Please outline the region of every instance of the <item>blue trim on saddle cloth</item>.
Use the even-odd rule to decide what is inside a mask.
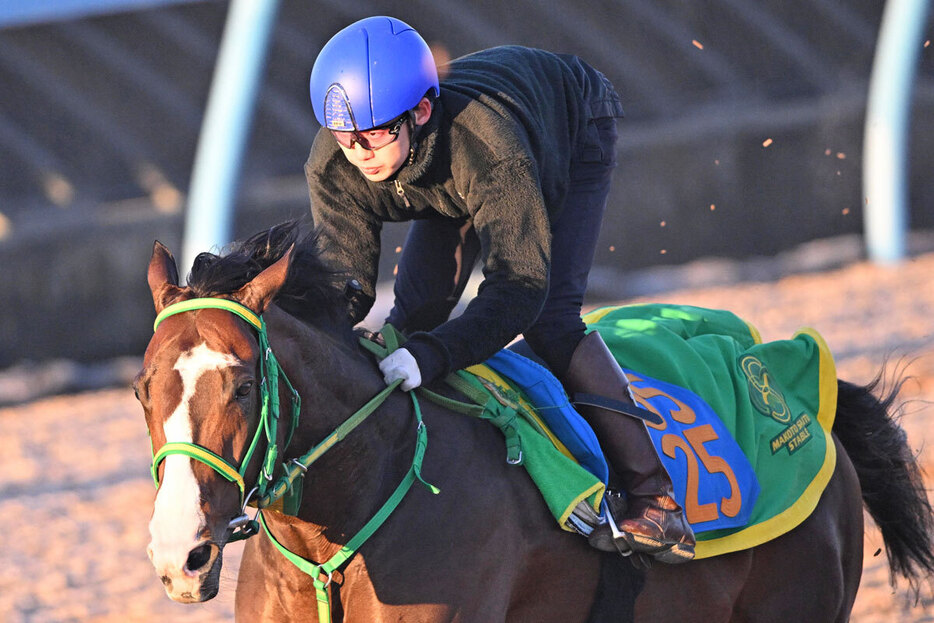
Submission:
[[[547,368],[515,352],[503,349],[484,362],[497,373],[507,378],[521,389],[554,435],[561,441],[582,467],[606,484],[608,480],[608,470],[607,463],[596,437],[590,426],[571,405],[561,383]]]
[[[662,428],[647,427],[660,458],[671,477],[677,501],[685,508],[689,478],[688,469],[693,470],[698,481],[692,488],[692,506],[702,511],[699,516],[712,519],[691,522],[696,533],[742,527],[747,524],[760,491],[760,485],[751,464],[729,431],[709,405],[695,393],[627,369],[634,391],[666,421]],[[484,363],[510,381],[523,392],[547,426],[583,467],[606,484],[608,476],[607,461],[592,429],[570,403],[561,383],[546,367],[505,348]],[[698,429],[705,426],[710,427],[699,443],[701,447],[694,447],[691,458],[704,452],[713,459],[711,466],[689,464],[679,444],[692,444],[685,436],[685,429]],[[735,485],[715,466],[718,460],[725,461],[735,478]],[[672,415],[685,412],[684,407],[693,412],[694,418],[687,424],[679,422]],[[669,437],[667,444],[672,457],[665,453],[665,437],[673,434],[680,440],[675,442]]]
[[[697,509],[702,512],[691,512],[696,517],[711,517],[703,521],[692,520],[691,524],[696,533],[729,528],[743,527],[747,524],[760,492],[760,485],[752,465],[730,432],[710,406],[698,395],[684,388],[660,381],[631,370],[624,370],[630,378],[633,391],[641,401],[646,401],[665,421],[664,425],[647,427],[660,457],[672,480],[676,499],[682,507]],[[717,463],[721,459],[726,462],[736,480],[732,484],[723,472],[716,469]],[[700,457],[712,457],[711,465],[702,465],[683,458],[693,459],[695,454]],[[692,478],[699,478],[699,482],[692,487],[691,500],[686,500],[687,487]],[[689,438],[684,434],[687,429],[694,431],[705,430],[706,434],[698,437],[695,432]],[[693,449],[689,456],[682,442]],[[694,418],[684,417],[693,411]],[[676,420],[679,415],[687,424]]]

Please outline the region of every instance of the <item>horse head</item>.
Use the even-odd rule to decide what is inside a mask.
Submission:
[[[262,407],[262,352],[257,329],[260,315],[266,310],[287,278],[291,250],[224,299],[233,300],[236,311],[215,307],[183,309],[179,306],[197,297],[190,288],[179,286],[175,261],[166,247],[156,241],[148,269],[148,281],[158,318],[156,329],[144,355],[143,368],[133,384],[145,414],[154,453],[153,476],[159,486],[149,527],[151,538],[147,551],[170,599],[188,603],[209,600],[217,594],[223,547],[230,540],[237,518],[241,517],[250,491],[261,466],[261,453],[252,451],[258,437]],[[174,313],[178,308],[189,313]],[[207,460],[192,455],[201,453]]]

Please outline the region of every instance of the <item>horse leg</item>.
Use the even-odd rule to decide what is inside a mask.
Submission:
[[[847,621],[854,604],[862,575],[864,554],[863,550],[865,530],[862,494],[862,490],[855,467],[839,440],[834,436],[837,452],[837,466],[834,478],[839,481],[842,496],[837,511],[841,515],[838,536],[842,542],[841,562],[843,574],[843,584],[842,607],[837,621]]]
[[[555,535],[543,534],[539,545],[521,557],[522,565],[510,589],[509,604],[504,620],[510,623],[540,623],[546,621],[577,622],[606,620],[587,616],[593,607],[592,601],[597,592],[603,554],[589,547],[583,539],[578,536],[563,533]],[[621,574],[613,578],[624,585],[616,590],[624,590],[633,580]],[[628,620],[617,616],[612,621]],[[491,621],[495,619],[487,617],[478,620]],[[542,530],[556,530],[552,525],[548,527]]]
[[[686,621],[703,621],[707,623],[725,623],[731,619],[735,602],[752,567],[752,553],[747,550],[676,565],[655,564],[647,571],[645,587],[636,602],[635,622],[670,623],[682,623]]]
[[[853,465],[836,438],[837,460],[835,471],[814,512],[801,524],[790,532],[753,550],[753,566],[734,610],[733,622],[785,622],[791,620],[833,622],[847,622],[855,599],[862,571],[863,553],[863,513],[859,484]]]
[[[627,559],[611,553],[601,554],[600,577],[593,603],[586,623],[618,623],[622,621],[633,621],[636,598],[640,593],[645,581],[644,569],[637,568]]]

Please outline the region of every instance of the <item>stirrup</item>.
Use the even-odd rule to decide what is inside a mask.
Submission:
[[[629,556],[633,554],[633,563],[638,567],[646,568],[651,565],[651,559],[668,564],[677,564],[691,561],[695,556],[695,546],[680,542],[668,543],[655,539],[651,539],[652,543],[646,542],[650,540],[638,535],[620,530],[617,522],[612,513],[611,507],[607,503],[606,508],[607,520],[614,545],[623,556]],[[637,557],[642,564],[636,562]]]
[[[607,552],[616,552],[625,557],[630,556],[633,552],[622,534],[619,530],[611,508],[610,496],[615,494],[607,490],[607,495],[604,499],[598,524],[594,528],[588,539],[589,544],[596,549]]]
[[[627,557],[634,553],[634,550],[626,537],[626,534],[620,531],[616,520],[612,513],[611,507],[608,503],[606,506],[606,517],[612,537],[612,541],[617,550],[622,556]]]

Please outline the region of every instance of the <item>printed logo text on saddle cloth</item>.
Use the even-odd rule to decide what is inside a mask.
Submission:
[[[836,452],[830,435],[836,408],[836,369],[828,347],[818,332],[805,328],[789,339],[763,343],[757,330],[728,311],[664,304],[599,308],[583,317],[590,330],[597,330],[631,380],[634,395],[641,406],[660,413],[666,425],[648,429],[675,484],[676,495],[697,535],[697,559],[757,546],[792,530],[811,514],[835,468]],[[743,524],[729,529],[711,529],[708,520],[718,521],[737,511],[736,491],[740,492],[738,518],[747,517]],[[730,487],[710,496],[701,482],[709,475]],[[728,435],[730,445],[737,444],[745,461],[734,461],[720,444]],[[758,493],[744,470],[743,463],[752,467]],[[717,415],[705,424],[699,415],[708,410]]]

